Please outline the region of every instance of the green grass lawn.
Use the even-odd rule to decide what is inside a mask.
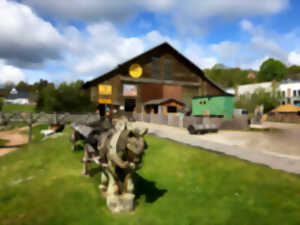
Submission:
[[[33,112],[35,108],[35,105],[29,105],[13,104],[4,104],[2,111],[5,112]]]
[[[104,224],[115,225],[122,224],[151,225],[155,224],[168,225],[217,224],[240,225],[286,224],[287,225],[300,224],[300,177],[219,154],[204,151],[196,148],[148,135],[146,138],[149,146],[144,159],[144,166],[138,173],[136,178],[137,186],[137,206],[135,212],[119,215],[111,214],[107,208],[104,200],[101,196],[98,188],[100,177],[96,169],[93,169],[93,177],[80,176],[82,166],[80,162],[82,152],[72,152],[67,138],[70,131],[69,128],[63,137],[42,141],[38,131],[43,127],[39,126],[35,128],[35,141],[30,145],[0,158],[0,224],[44,225],[69,224],[75,225]]]

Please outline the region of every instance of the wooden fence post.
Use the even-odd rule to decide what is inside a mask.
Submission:
[[[33,117],[32,112],[30,112],[29,116],[28,127],[29,125],[28,136],[28,142],[31,143],[32,139],[32,129]]]

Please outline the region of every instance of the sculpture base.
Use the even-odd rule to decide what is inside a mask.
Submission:
[[[129,212],[133,210],[134,208],[134,200],[135,196],[134,194],[126,193],[125,194],[119,195],[107,195],[106,200],[107,206],[110,210],[111,212],[116,213]]]
[[[250,128],[257,129],[261,129],[261,130],[269,128],[267,125],[261,124],[250,124]]]

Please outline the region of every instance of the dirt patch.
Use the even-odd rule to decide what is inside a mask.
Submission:
[[[28,141],[28,137],[26,134],[22,134],[21,132],[28,129],[27,127],[22,127],[24,128],[20,128],[13,130],[0,132],[0,136],[2,140],[3,139],[8,140],[8,142],[5,146],[0,148],[0,157],[17,149],[18,147],[16,146],[20,146],[26,144]]]

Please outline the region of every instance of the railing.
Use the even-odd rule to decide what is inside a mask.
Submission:
[[[152,123],[171,126],[177,127],[186,128],[191,124],[213,123],[219,127],[223,121],[223,119],[221,118],[213,117],[209,118],[201,117],[183,116],[179,116],[175,114],[161,115],[163,114],[151,114],[137,113],[133,113],[133,118],[137,121]]]
[[[32,142],[32,128],[33,124],[37,123],[56,124],[63,124],[77,122],[87,123],[99,120],[100,118],[99,114],[97,113],[74,114],[66,113],[46,113],[40,112],[42,113],[24,112],[15,112],[11,113],[7,112],[0,112],[0,125],[7,125],[13,123],[25,123],[28,127],[28,142]]]

